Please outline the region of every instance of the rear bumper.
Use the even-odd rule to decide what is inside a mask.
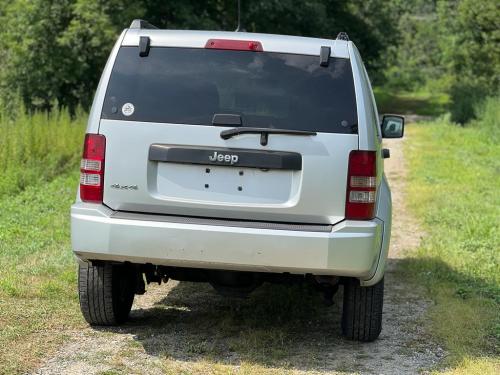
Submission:
[[[344,221],[332,226],[331,231],[327,232],[296,230],[270,229],[197,224],[159,220],[151,220],[151,215],[137,215],[113,217],[116,212],[102,205],[77,203],[71,207],[71,227],[72,245],[75,255],[83,261],[94,260],[129,261],[135,263],[151,263],[156,265],[263,272],[268,272],[344,276],[357,277],[367,285],[374,283],[373,276],[378,273],[377,269],[385,264],[383,248],[388,241],[384,239],[384,222],[379,219],[368,221]]]

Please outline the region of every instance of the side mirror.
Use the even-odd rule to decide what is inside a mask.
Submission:
[[[393,115],[384,115],[382,121],[381,129],[383,138],[402,138],[404,134],[404,121],[405,121],[403,116]]]

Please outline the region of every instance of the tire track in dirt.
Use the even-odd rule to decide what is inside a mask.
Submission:
[[[222,372],[313,374],[338,373],[387,374],[401,374],[422,372],[436,364],[444,355],[443,350],[430,340],[423,327],[422,320],[429,303],[417,286],[408,284],[398,266],[407,251],[418,246],[422,233],[416,220],[407,211],[405,201],[406,164],[403,153],[403,140],[389,140],[386,145],[391,151],[391,157],[384,162],[393,195],[393,226],[388,268],[386,274],[383,329],[380,338],[376,342],[363,344],[344,340],[339,334],[342,293],[338,293],[333,307],[318,306],[315,314],[299,313],[300,324],[286,324],[286,314],[275,319],[267,315],[261,324],[254,317],[255,312],[276,313],[269,301],[276,298],[286,306],[299,310],[304,307],[300,298],[309,298],[308,294],[300,291],[291,297],[280,287],[266,286],[255,292],[256,297],[235,301],[218,296],[208,285],[169,281],[166,285],[149,287],[146,295],[136,297],[130,323],[120,328],[68,331],[69,340],[55,355],[47,359],[35,374],[96,374],[108,371],[115,373],[204,373]]]

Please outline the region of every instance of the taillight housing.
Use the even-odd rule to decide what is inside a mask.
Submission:
[[[212,49],[230,50],[247,51],[262,52],[263,48],[261,42],[257,41],[247,40],[239,40],[217,39],[209,39],[206,43],[205,48]]]
[[[104,168],[106,141],[104,135],[94,134],[86,134],[85,138],[82,158],[80,168],[81,173],[80,178],[80,197],[83,202],[102,203],[103,199],[104,179]]]
[[[365,151],[355,150],[350,153],[349,158],[346,203],[345,215],[346,219],[355,220],[366,220],[373,219],[375,215],[376,191],[377,184],[376,155],[376,151]]]

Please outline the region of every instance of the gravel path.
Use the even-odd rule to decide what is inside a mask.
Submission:
[[[161,286],[150,286],[146,294],[135,299],[131,322],[123,327],[110,329],[86,329],[76,332],[68,331],[69,340],[52,358],[48,358],[35,373],[40,374],[159,373],[217,373],[324,374],[328,373],[401,374],[424,372],[439,361],[444,355],[443,350],[433,343],[423,328],[423,315],[430,302],[422,298],[423,293],[416,287],[408,284],[398,266],[406,251],[418,245],[422,233],[413,217],[407,213],[404,197],[406,172],[401,140],[390,140],[386,145],[391,151],[391,158],[384,163],[393,194],[393,234],[386,278],[386,295],[384,304],[384,326],[380,337],[375,343],[363,344],[346,341],[339,336],[340,327],[341,291],[336,295],[334,307],[325,307],[303,288],[285,288],[278,286],[263,286],[247,300],[231,300],[219,296],[207,285],[173,281]]]

